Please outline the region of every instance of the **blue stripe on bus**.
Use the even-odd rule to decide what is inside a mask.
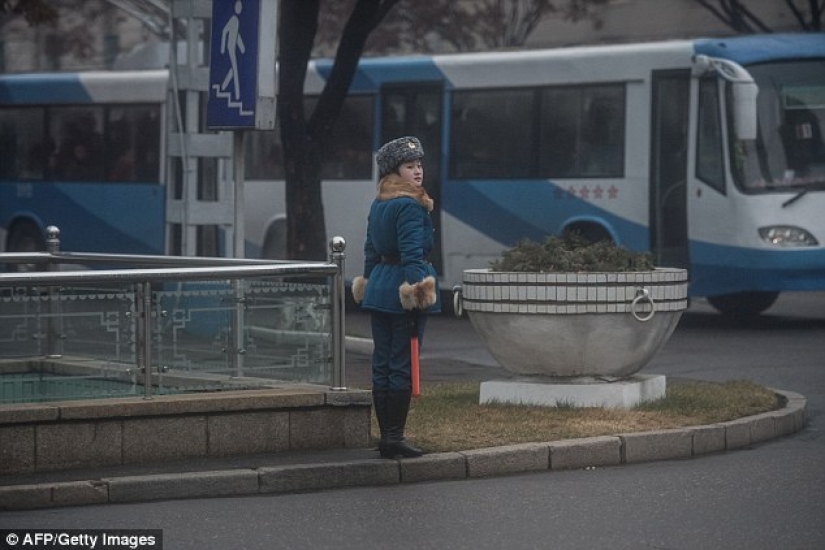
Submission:
[[[101,252],[139,254],[162,254],[164,250],[165,232],[164,207],[164,187],[156,185],[124,184],[120,183],[107,186],[96,184],[70,183],[42,184],[31,184],[31,197],[25,199],[15,198],[15,212],[1,212],[4,220],[36,210],[41,225],[57,225],[61,231],[61,249],[68,251]],[[1,200],[5,191],[11,192],[18,187],[13,184],[4,184],[0,189]],[[29,203],[34,207],[28,208]]]
[[[117,184],[111,185],[102,190],[96,185],[97,192],[90,194],[69,184],[56,186],[65,196],[61,213],[66,209],[67,220],[74,220],[80,237],[76,246],[76,250],[124,252],[134,254],[162,254],[164,250],[164,187],[154,185],[129,185]],[[61,228],[63,236],[71,232],[72,228],[67,227],[68,231]]]
[[[701,39],[695,41],[695,53],[731,60],[741,65],[745,65],[769,61],[774,62],[786,59],[825,58],[825,34],[819,33],[809,33],[805,34],[779,34],[755,36],[746,36],[724,39]]]
[[[825,251],[822,247],[807,249],[750,249],[693,241],[690,245],[691,264],[689,293],[693,296],[703,296],[748,291],[792,291],[825,290]]]
[[[0,103],[27,104],[50,103],[64,104],[79,103],[91,103],[91,97],[79,78],[77,74],[55,74],[51,73],[47,75],[27,74],[5,76],[0,83]],[[48,80],[48,85],[44,84],[44,80]]]
[[[550,234],[557,234],[564,228],[562,224],[575,220],[597,220],[615,235],[620,235],[619,244],[632,250],[649,250],[649,233],[646,227],[624,219],[587,201],[572,195],[564,188],[542,180],[510,182],[475,180],[458,180],[449,182],[442,187],[442,201],[445,211],[490,238],[510,247],[523,238],[540,241]]]

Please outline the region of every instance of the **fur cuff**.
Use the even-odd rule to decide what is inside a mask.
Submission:
[[[356,304],[360,304],[363,300],[365,293],[365,289],[368,282],[368,279],[362,276],[357,276],[353,281],[352,286],[352,290],[353,298]]]
[[[435,280],[433,276],[428,276],[421,281],[411,285],[405,281],[399,288],[399,295],[402,306],[405,310],[411,310],[415,309],[424,310],[436,303]]]

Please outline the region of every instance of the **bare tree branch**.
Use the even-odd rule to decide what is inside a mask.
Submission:
[[[7,18],[22,16],[32,26],[48,23],[55,23],[58,18],[57,8],[43,0],[2,0],[0,3],[0,13],[4,16],[0,20],[0,24],[5,23]]]
[[[741,0],[693,0],[726,25],[738,33],[749,34],[760,32],[766,34],[774,31],[751,9],[746,6]],[[799,24],[801,30],[808,32],[818,31],[822,30],[822,19],[825,0],[807,0],[810,16],[807,20],[805,12],[798,4],[796,0],[783,0]]]
[[[796,4],[795,0],[785,0],[786,5],[797,21],[802,29],[808,32],[816,32],[822,30],[822,22],[823,8],[825,8],[825,0],[808,0],[808,5],[810,12],[810,20],[806,20],[804,12]]]

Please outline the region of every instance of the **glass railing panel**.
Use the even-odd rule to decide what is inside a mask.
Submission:
[[[0,331],[2,343],[0,354],[6,359],[0,366],[0,404],[33,403],[132,396],[146,394],[136,367],[134,332],[134,293],[131,285],[111,285],[96,284],[88,286],[76,285],[56,287],[33,286],[2,290],[0,294]]]
[[[130,285],[104,288],[101,284],[93,287],[31,287],[0,288],[0,358],[18,358],[48,356],[72,356],[130,364],[134,363],[134,328],[132,314],[134,295]]]
[[[283,381],[332,385],[332,314],[330,285],[307,282],[286,282],[270,279],[258,279],[247,282],[245,289],[245,336],[244,373],[248,376],[270,378]]]
[[[157,377],[160,387],[175,387],[181,391],[200,391],[264,385],[276,381],[330,384],[332,379],[331,343],[332,325],[329,285],[283,281],[276,278],[257,278],[247,280],[191,282],[168,284],[153,293],[157,322],[153,340],[153,364],[159,365]]]
[[[58,301],[51,308],[54,318],[54,322],[61,337],[62,355],[67,358],[84,359],[92,361],[132,367],[136,364],[135,349],[135,297],[134,286],[130,284],[117,285],[91,284],[87,286],[74,285],[61,287],[59,295],[54,295],[49,299]]]
[[[152,298],[154,320],[152,334],[152,363],[155,368],[161,387],[180,386],[185,390],[189,385],[191,390],[213,390],[216,381],[226,381],[232,376],[230,359],[232,320],[235,304],[234,288],[231,281],[220,280],[216,281],[185,281],[162,284],[153,289]]]
[[[0,360],[30,358],[44,355],[41,350],[42,336],[44,332],[44,313],[47,307],[41,292],[30,287],[12,287],[8,288],[0,288]]]
[[[273,263],[174,258],[105,256],[79,253],[71,256],[73,266],[82,257],[93,262],[107,261],[101,270],[58,270],[0,275],[0,404],[128,396],[148,397],[168,393],[229,390],[305,382],[343,388],[343,334],[334,317],[342,313],[340,264],[304,263]],[[115,267],[126,262],[133,266],[122,269]],[[151,267],[167,263],[176,264],[172,267]]]

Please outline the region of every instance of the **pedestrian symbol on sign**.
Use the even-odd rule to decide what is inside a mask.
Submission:
[[[238,51],[242,55],[246,53],[246,47],[242,38],[241,29],[240,15],[243,10],[242,0],[236,0],[234,4],[234,12],[223,27],[220,40],[220,55],[229,57],[229,67],[221,85],[213,84],[212,87],[217,98],[225,99],[229,108],[236,109],[239,115],[244,116],[254,115],[254,111],[244,109],[241,93],[241,75],[238,62]],[[231,82],[233,86],[231,91],[226,90]]]
[[[238,76],[237,54],[236,50],[240,50],[241,54],[245,53],[245,48],[244,43],[239,31],[239,16],[242,10],[242,0],[236,0],[234,8],[235,13],[227,22],[222,31],[221,40],[221,54],[228,53],[231,65],[220,89],[225,91],[230,81],[234,81],[234,92],[235,100],[240,100],[240,82]]]

